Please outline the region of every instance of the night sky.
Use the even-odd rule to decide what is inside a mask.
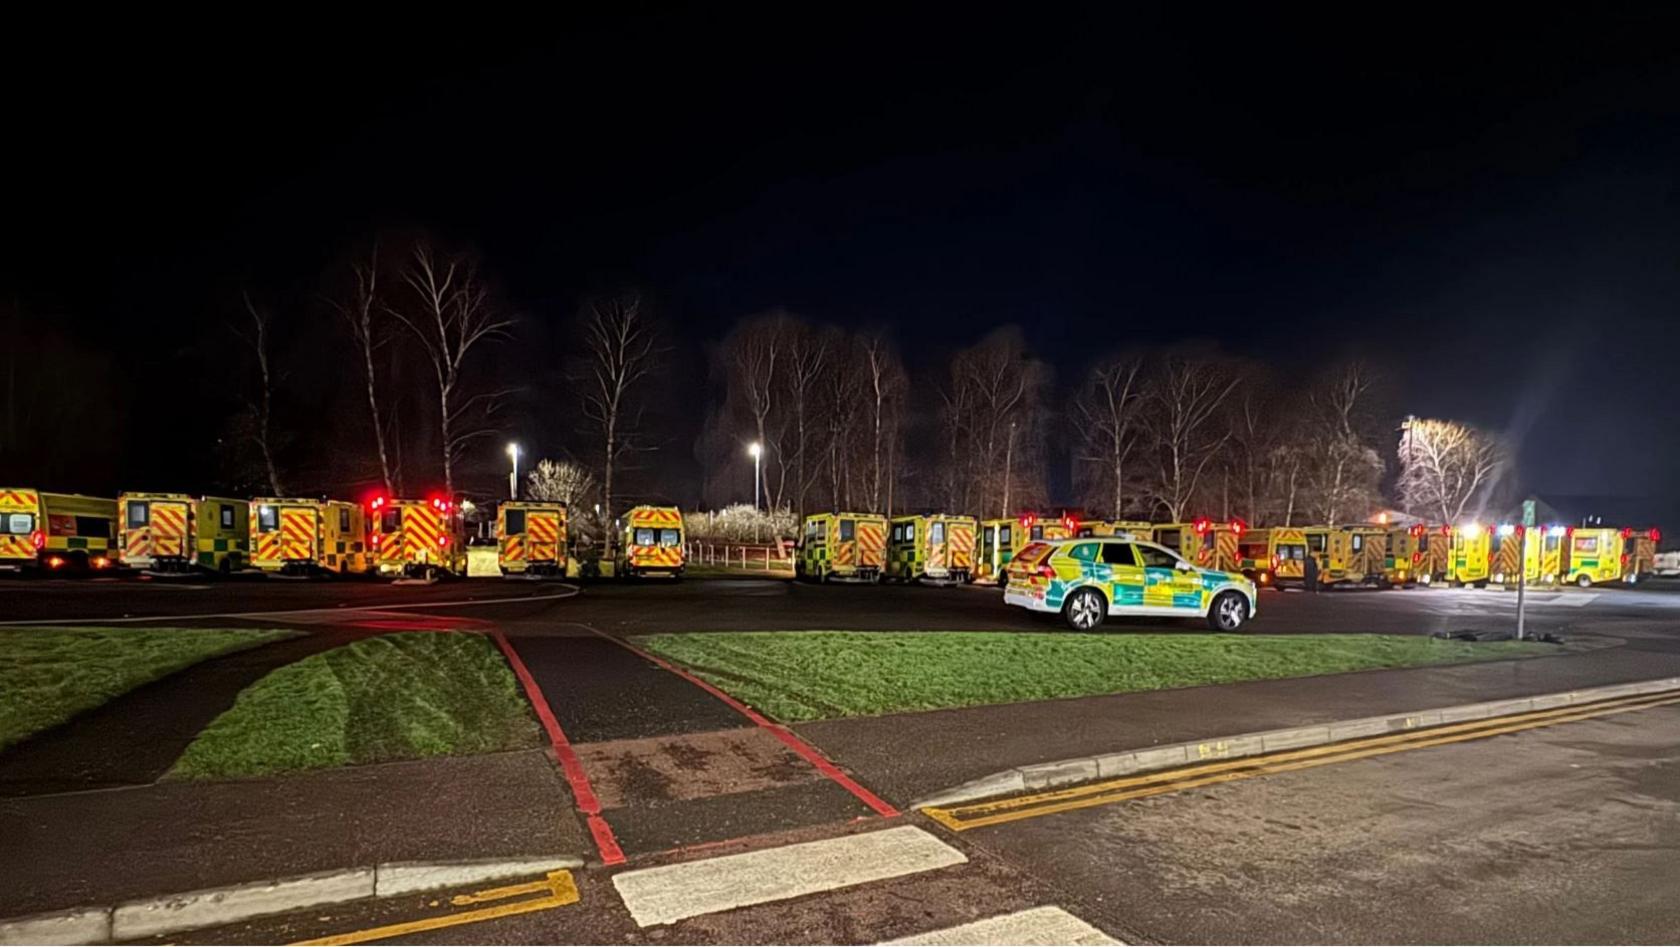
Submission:
[[[51,320],[84,347],[126,366],[206,343],[245,288],[281,305],[319,293],[322,272],[372,231],[419,226],[479,249],[542,345],[553,346],[584,293],[641,285],[680,333],[683,384],[702,383],[704,350],[738,318],[779,305],[820,320],[893,325],[913,370],[935,371],[949,352],[1001,324],[1018,323],[1068,382],[1098,350],[1200,337],[1304,374],[1322,360],[1358,352],[1391,371],[1398,411],[1455,417],[1509,430],[1520,438],[1521,475],[1539,493],[1668,495],[1680,472],[1680,412],[1673,408],[1674,318],[1680,302],[1680,48],[1674,21],[1643,12],[1534,22],[1538,7],[1472,22],[1457,8],[1394,7],[1378,17],[1083,10],[1034,5],[989,18],[981,7],[806,13],[656,13],[470,25],[300,19],[247,25],[139,21],[94,38],[83,23],[17,24],[6,58],[8,191],[0,287],[31,319]],[[126,446],[117,463],[156,475],[215,432],[217,420],[187,415],[153,446]]]

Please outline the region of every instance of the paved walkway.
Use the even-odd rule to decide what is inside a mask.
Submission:
[[[528,669],[575,756],[612,836],[603,856],[615,843],[628,857],[726,841],[748,836],[853,820],[874,814],[866,802],[776,732],[707,690],[607,636],[588,634],[560,636],[509,636],[508,640]]]
[[[390,861],[439,860],[559,854],[588,858],[592,850],[577,822],[565,783],[542,749],[518,752],[351,767],[291,777],[207,783],[166,782],[150,786],[0,800],[0,900],[6,916]]]

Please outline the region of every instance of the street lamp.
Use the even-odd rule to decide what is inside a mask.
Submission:
[[[510,442],[507,446],[506,451],[512,462],[512,467],[510,473],[510,498],[517,499],[518,493],[518,460],[520,452],[520,446],[515,442]]]
[[[756,510],[760,508],[760,497],[761,463],[762,447],[760,443],[755,441],[749,445],[748,453],[754,460],[755,482],[754,494],[755,500],[754,505]]]

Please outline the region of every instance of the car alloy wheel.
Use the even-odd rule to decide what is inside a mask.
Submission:
[[[1227,592],[1221,594],[1214,602],[1210,617],[1211,623],[1216,630],[1229,632],[1239,629],[1247,619],[1247,603],[1239,593]]]
[[[1076,590],[1067,605],[1067,619],[1070,626],[1078,631],[1089,631],[1099,626],[1103,618],[1103,603],[1100,593],[1087,589]]]

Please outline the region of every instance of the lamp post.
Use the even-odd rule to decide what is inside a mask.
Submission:
[[[755,441],[749,445],[748,453],[754,460],[754,501],[755,511],[760,508],[760,499],[761,463],[762,447],[760,443]]]
[[[748,451],[754,460],[754,476],[755,541],[760,540],[756,514],[760,508],[760,494],[762,445],[755,441],[749,445]]]
[[[509,482],[510,486],[510,499],[517,499],[518,493],[518,461],[521,447],[515,442],[510,442],[506,449],[512,463]]]

